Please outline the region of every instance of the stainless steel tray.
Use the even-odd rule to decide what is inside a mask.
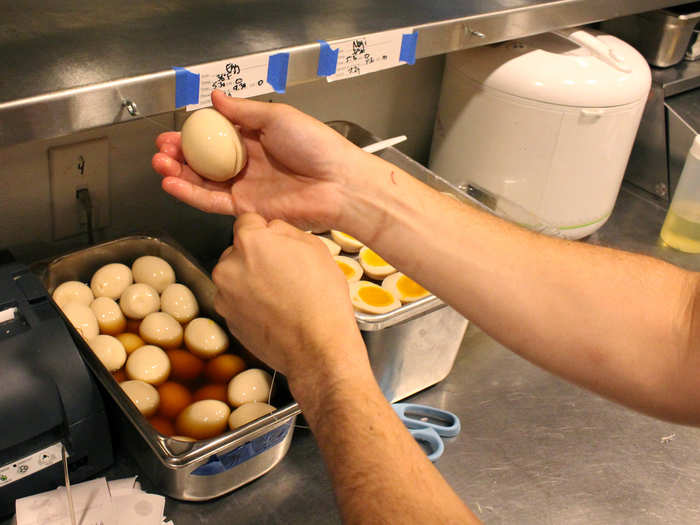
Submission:
[[[301,411],[286,388],[284,379],[278,375],[273,396],[273,405],[283,407],[239,429],[209,440],[188,443],[172,439],[159,434],[138,411],[86,344],[79,347],[83,356],[106,392],[114,402],[110,419],[112,430],[138,463],[144,473],[160,491],[174,498],[186,500],[207,500],[231,491],[263,475],[275,466],[285,455],[291,443],[296,417]],[[92,274],[101,266],[110,262],[130,264],[140,255],[157,255],[168,261],[174,268],[178,281],[190,287],[199,301],[201,312],[225,325],[213,309],[214,286],[204,270],[181,248],[171,241],[145,236],[133,236],[112,241],[59,257],[48,263],[35,265],[33,269],[51,293],[59,283],[69,280],[88,282]],[[260,364],[240,346],[236,351],[245,354],[246,362]]]
[[[407,305],[386,314],[377,315],[356,313],[356,318],[366,345],[374,374],[385,396],[392,402],[400,400],[443,380],[451,370],[469,322],[460,314],[433,295]],[[388,148],[376,154],[402,169],[427,185],[441,192],[449,193],[464,203],[491,211],[485,206],[395,148]],[[380,139],[355,124],[345,121],[333,121],[326,124],[360,147],[376,142]]]

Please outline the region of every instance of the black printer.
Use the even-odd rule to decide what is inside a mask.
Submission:
[[[14,512],[14,502],[18,498],[52,489],[63,484],[62,446],[66,447],[71,482],[79,482],[95,475],[112,463],[112,448],[107,418],[100,393],[77,348],[72,334],[39,279],[24,265],[13,262],[3,264],[0,260],[0,426],[0,517],[5,517]]]

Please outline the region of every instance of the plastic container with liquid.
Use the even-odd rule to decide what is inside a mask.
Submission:
[[[700,134],[695,138],[687,156],[686,161],[660,234],[664,242],[674,248],[687,253],[700,253]]]

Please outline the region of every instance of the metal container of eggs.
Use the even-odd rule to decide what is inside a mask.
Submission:
[[[143,472],[162,493],[177,499],[194,501],[211,499],[231,491],[261,476],[273,468],[285,455],[291,443],[296,418],[300,410],[285,385],[284,379],[278,376],[273,386],[272,403],[281,408],[241,427],[214,438],[193,442],[180,441],[159,434],[134,405],[134,404],[86,343],[78,346],[84,358],[108,395],[113,401],[110,417],[112,431],[118,435],[117,439],[135,459]],[[59,257],[48,263],[35,265],[34,270],[51,293],[62,283],[69,281],[89,282],[92,275],[106,264],[121,263],[128,265],[142,255],[153,255],[166,260],[175,271],[178,281],[191,289],[198,301],[201,313],[225,326],[224,322],[214,311],[213,303],[215,288],[205,271],[175,243],[148,236],[132,236],[105,243]],[[248,363],[260,366],[260,362],[239,347],[237,353],[244,355]]]
[[[368,351],[374,374],[383,392],[389,401],[396,402],[443,380],[451,370],[469,322],[460,314],[432,294],[384,314],[369,314],[357,312],[356,318]],[[380,151],[377,155],[392,163],[434,189],[451,195],[460,201],[473,206],[473,200],[451,184],[395,148],[391,147]],[[325,123],[359,147],[375,143],[380,139],[358,125],[344,121],[334,121]]]

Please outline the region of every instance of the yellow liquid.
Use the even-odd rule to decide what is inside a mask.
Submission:
[[[660,234],[664,242],[670,246],[678,250],[689,253],[700,253],[700,203],[688,202],[683,202],[679,203],[675,203],[669,211],[667,215]]]

